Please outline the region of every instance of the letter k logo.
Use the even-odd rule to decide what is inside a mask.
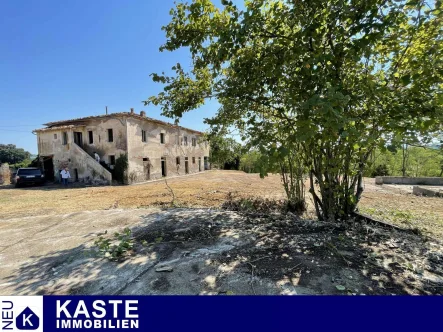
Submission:
[[[28,307],[26,307],[16,318],[16,325],[17,329],[22,330],[36,330],[39,326],[39,317]]]

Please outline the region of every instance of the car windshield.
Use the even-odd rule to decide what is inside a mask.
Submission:
[[[19,170],[17,174],[20,175],[41,175],[41,171],[38,169],[22,169],[20,170]]]

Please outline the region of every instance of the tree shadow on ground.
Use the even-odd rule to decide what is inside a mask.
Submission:
[[[170,209],[142,216],[142,224],[132,228],[134,248],[118,261],[111,261],[101,256],[92,242],[67,250],[56,251],[44,256],[33,256],[30,261],[23,263],[7,280],[15,294],[256,294],[443,294],[443,248],[441,244],[427,239],[419,235],[357,221],[344,223],[327,223],[300,219],[293,214],[260,214],[200,209]]]

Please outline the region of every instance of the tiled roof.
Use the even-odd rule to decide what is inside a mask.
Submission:
[[[83,123],[89,120],[117,117],[122,117],[124,116],[147,121],[163,125],[182,129],[199,134],[203,134],[202,132],[180,126],[174,125],[174,124],[152,118],[129,112],[121,112],[117,113],[113,113],[102,115],[79,118],[74,119],[57,121],[51,122],[43,124],[49,128],[38,129],[34,131],[41,131],[53,129],[57,128],[58,129],[64,127],[68,128],[69,126],[73,126],[73,122],[74,123]]]
[[[33,132],[39,132],[55,130],[64,129],[69,129],[79,127],[83,127],[86,125],[82,124],[78,124],[76,125],[68,125],[54,126],[45,128],[37,129],[33,130]]]

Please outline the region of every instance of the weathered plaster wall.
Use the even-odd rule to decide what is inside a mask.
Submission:
[[[128,139],[128,171],[129,183],[150,180],[162,178],[161,159],[163,156],[166,160],[167,175],[168,177],[186,174],[185,169],[185,157],[188,157],[188,162],[189,174],[199,172],[199,156],[201,159],[201,171],[204,171],[204,157],[209,155],[209,145],[198,141],[199,137],[195,132],[189,131],[179,128],[136,119],[128,119],[127,135]],[[147,142],[142,142],[142,130],[146,131]],[[161,145],[160,136],[162,132],[165,136],[165,142]],[[192,146],[192,138],[197,138],[197,146]],[[182,144],[182,139],[187,136],[187,145]],[[180,157],[180,166],[176,162],[176,157]],[[193,156],[196,160],[193,164]],[[148,157],[149,161],[144,160]],[[150,174],[148,175],[148,168]]]
[[[66,166],[70,168],[72,177],[75,177],[74,169],[77,169],[79,180],[90,181],[94,179],[109,179],[106,169],[102,167],[98,168],[92,163],[95,150],[100,156],[102,161],[110,165],[110,157],[114,156],[116,160],[121,154],[128,153],[128,168],[127,172],[129,183],[162,178],[161,158],[166,158],[167,177],[194,173],[205,170],[205,157],[209,157],[209,144],[199,141],[199,134],[193,131],[158,123],[129,116],[119,116],[114,118],[96,119],[89,120],[83,125],[72,128],[54,129],[37,132],[39,152],[40,156],[53,156],[55,178],[58,178],[59,170]],[[82,132],[81,146],[85,153],[77,149],[74,142],[74,132]],[[67,132],[68,140],[66,145],[62,145],[63,131]],[[108,141],[108,129],[113,129],[113,142]],[[142,142],[142,130],[146,130],[146,142]],[[93,131],[93,142],[89,143],[89,131]],[[164,134],[164,145],[160,141],[160,134]],[[191,144],[194,137],[197,141],[196,147]],[[186,158],[188,158],[188,173],[185,168]],[[181,158],[178,166],[176,157]],[[187,145],[183,138],[187,136]]]
[[[110,156],[113,155],[117,159],[122,154],[126,153],[127,149],[126,124],[126,118],[117,118],[113,119],[99,120],[91,120],[84,129],[83,138],[83,149],[92,156],[95,151],[99,154],[100,158],[108,164],[110,163]],[[108,129],[113,129],[113,142],[108,142]],[[93,131],[93,144],[89,144],[89,131]]]
[[[55,129],[37,132],[38,148],[40,156],[53,156],[54,170],[55,179],[59,179],[59,172],[63,167],[68,166],[73,181],[75,177],[74,169],[77,169],[79,180],[89,182],[109,181],[110,173],[94,160],[93,153],[95,151],[99,154],[102,160],[109,164],[111,154],[117,159],[120,154],[126,153],[127,148],[126,129],[125,119],[121,118],[111,118],[103,120],[90,120],[86,126],[79,126],[72,128]],[[82,137],[81,146],[85,153],[74,146],[74,132],[82,132]],[[108,129],[113,129],[113,142],[108,142]],[[66,145],[62,145],[63,135],[66,131],[68,140]],[[93,131],[93,143],[89,144],[89,135],[88,131]],[[93,161],[97,165],[92,164]]]

